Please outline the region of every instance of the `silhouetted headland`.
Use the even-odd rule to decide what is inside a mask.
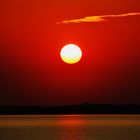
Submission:
[[[76,105],[72,105],[54,106],[47,107],[35,106],[1,106],[0,109],[0,115],[23,115],[40,114],[56,115],[63,114],[140,114],[140,105],[129,104],[127,105],[121,105],[103,104],[98,104],[82,103],[84,104]]]

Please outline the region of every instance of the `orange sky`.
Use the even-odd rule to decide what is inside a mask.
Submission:
[[[59,104],[75,104],[85,102],[112,103],[139,103],[140,99],[139,95],[140,91],[140,38],[139,34],[140,30],[140,1],[136,0],[66,0],[39,0],[30,1],[32,0],[4,0],[0,5],[1,21],[0,28],[1,32],[0,45],[0,77],[2,85],[0,99],[0,104],[13,104],[17,105],[22,104],[46,105]],[[79,64],[72,65],[64,64],[61,60],[59,54],[61,48],[67,43],[74,43],[80,46],[83,52],[83,57]],[[91,22],[62,24],[62,22],[66,20],[68,21],[78,19],[82,19],[93,16],[100,17],[106,20],[105,21],[99,22]],[[135,15],[127,15],[129,13],[138,13]],[[128,16],[116,16],[123,14]],[[114,17],[110,17],[107,15],[114,15]]]

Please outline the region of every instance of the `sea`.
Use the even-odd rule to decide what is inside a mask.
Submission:
[[[72,114],[74,115],[1,115],[0,118],[0,140],[140,140],[140,115],[78,115]]]

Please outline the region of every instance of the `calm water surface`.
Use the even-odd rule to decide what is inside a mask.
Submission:
[[[50,116],[44,115],[29,115],[25,116],[25,115],[18,116],[14,115],[15,116],[0,116],[0,140],[140,140],[140,116],[138,115],[48,115]]]

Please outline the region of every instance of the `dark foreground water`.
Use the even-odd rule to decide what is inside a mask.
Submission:
[[[26,116],[20,115],[22,116],[17,116],[13,115],[15,116],[0,116],[0,140],[140,140],[140,116],[130,115],[56,115],[44,116],[34,115]]]

